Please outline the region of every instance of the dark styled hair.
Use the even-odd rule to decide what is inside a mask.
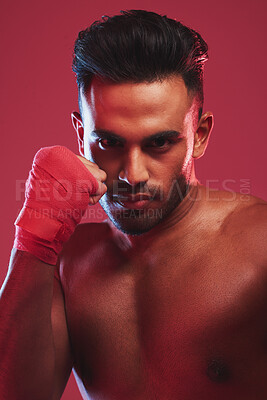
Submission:
[[[203,92],[203,73],[204,65],[208,58],[208,46],[199,33],[177,21],[153,12],[142,10],[121,11],[119,15],[111,16],[103,16],[100,21],[96,21],[88,28],[80,32],[75,43],[73,61],[73,71],[76,73],[78,88],[86,92],[94,75],[117,83],[132,82],[136,83],[145,82],[152,82],[166,78],[173,75],[180,75],[183,79],[187,88],[188,92],[198,97],[199,105],[199,117],[201,116],[204,97]]]

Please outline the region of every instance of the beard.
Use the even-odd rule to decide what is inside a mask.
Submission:
[[[116,227],[121,231],[129,235],[140,235],[151,230],[151,229],[159,224],[169,216],[180,204],[186,195],[189,189],[189,184],[190,180],[183,175],[177,175],[172,179],[170,187],[167,193],[163,193],[158,187],[148,187],[139,185],[134,188],[124,183],[114,182],[113,188],[108,187],[108,190],[99,202],[109,218]],[[141,209],[128,209],[124,207],[116,201],[114,201],[114,195],[118,191],[129,194],[143,193],[152,195],[152,199],[148,207]],[[114,186],[118,189],[114,191]]]

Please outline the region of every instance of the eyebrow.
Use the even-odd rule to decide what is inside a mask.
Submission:
[[[168,130],[164,131],[160,131],[148,136],[144,138],[143,137],[143,142],[151,141],[156,139],[163,138],[167,139],[169,138],[173,138],[177,139],[182,136],[180,132],[175,130]],[[93,135],[103,139],[113,139],[118,141],[122,143],[126,143],[126,140],[112,131],[103,129],[96,129],[91,132],[92,136]]]

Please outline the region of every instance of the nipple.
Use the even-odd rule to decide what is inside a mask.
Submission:
[[[209,363],[206,372],[207,375],[213,382],[222,383],[228,380],[230,376],[230,372],[228,367],[225,363],[225,362],[220,359],[212,359]]]

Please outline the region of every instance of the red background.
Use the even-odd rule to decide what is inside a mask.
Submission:
[[[70,112],[77,109],[77,96],[75,78],[71,70],[73,44],[78,32],[105,14],[116,14],[121,9],[145,9],[162,13],[181,21],[200,32],[209,45],[210,59],[206,65],[205,86],[205,111],[210,110],[215,113],[215,127],[205,156],[196,162],[197,175],[202,183],[221,188],[225,185],[232,190],[248,192],[267,200],[267,189],[265,183],[266,160],[265,156],[267,140],[265,136],[266,106],[266,2],[262,0],[227,0],[219,2],[212,0],[170,1],[129,0],[119,1],[62,0],[54,1],[15,0],[2,4],[0,12],[1,46],[0,82],[1,100],[0,126],[1,130],[1,168],[2,174],[1,207],[2,239],[0,280],[1,284],[6,273],[14,234],[13,223],[23,203],[23,194],[16,189],[16,183],[27,178],[33,156],[40,147],[62,144],[77,152],[76,138],[70,122]],[[64,400],[82,399],[72,376],[63,395]]]

